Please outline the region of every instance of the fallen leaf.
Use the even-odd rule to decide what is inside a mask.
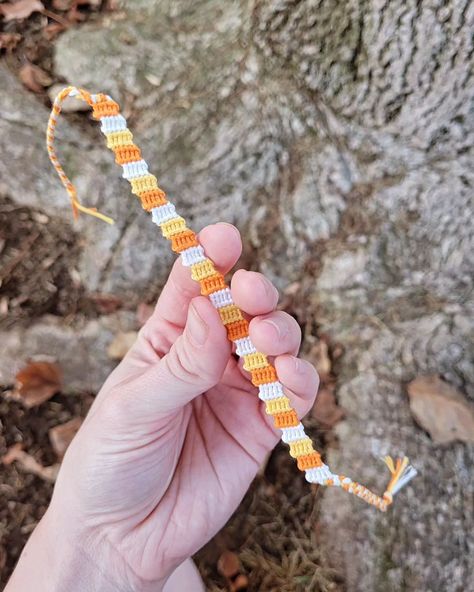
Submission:
[[[21,34],[15,33],[9,33],[5,32],[0,34],[0,49],[4,49],[8,52],[11,52],[17,45],[22,38]]]
[[[345,412],[337,403],[334,392],[334,385],[328,385],[321,388],[318,393],[315,404],[311,412],[313,418],[317,420],[322,426],[329,429],[333,427],[344,418]]]
[[[90,299],[101,314],[110,314],[121,308],[123,305],[123,300],[117,296],[107,293],[102,293],[98,292],[90,295]],[[83,101],[71,98],[68,107],[68,111],[77,111],[84,110],[83,106],[85,106],[87,111],[90,107]],[[52,97],[52,103],[57,93],[57,92],[55,92]],[[62,85],[59,90],[64,87]]]
[[[36,65],[30,63],[26,63],[20,68],[19,75],[21,81],[25,87],[34,92],[38,93],[43,91],[43,88],[48,86],[52,83],[52,79],[46,72]]]
[[[332,368],[331,360],[329,354],[329,350],[327,342],[320,338],[311,348],[308,354],[308,358],[314,365],[318,373],[322,383],[327,382],[330,376]]]
[[[154,307],[148,304],[140,303],[137,308],[137,319],[139,326],[143,326],[146,323],[153,313]]]
[[[16,376],[16,387],[12,394],[12,398],[20,401],[25,407],[30,408],[39,405],[48,400],[56,393],[61,390],[62,380],[61,371],[57,365],[49,362],[30,362],[27,366],[20,370]]]
[[[79,429],[83,421],[81,417],[76,417],[65,423],[56,426],[50,429],[48,433],[52,447],[59,459],[62,459],[69,445]]]
[[[217,565],[217,569],[220,575],[230,579],[233,578],[239,574],[241,569],[240,561],[237,555],[231,551],[225,550],[221,555],[218,560]]]
[[[40,12],[44,10],[43,4],[38,0],[18,0],[17,2],[11,3],[9,2],[0,4],[0,13],[3,14],[5,22],[17,19],[19,20],[28,18],[33,12]]]
[[[117,334],[109,345],[107,351],[107,353],[110,359],[114,359],[121,360],[126,354],[134,343],[137,337],[138,333],[135,331],[131,331],[127,332],[121,332]]]
[[[427,431],[434,442],[444,444],[458,440],[468,443],[474,443],[474,405],[467,400],[455,387],[444,381],[436,375],[420,376],[408,384],[407,388],[409,397],[410,409],[416,421]]]
[[[34,457],[22,450],[22,443],[17,443],[9,448],[1,460],[3,464],[7,466],[15,462],[26,472],[31,473],[41,478],[46,481],[53,483],[55,482],[59,469],[60,464],[57,464],[45,467],[38,462]]]

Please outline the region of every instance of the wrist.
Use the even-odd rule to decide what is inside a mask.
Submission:
[[[13,574],[4,592],[23,592],[32,588],[37,592],[82,592],[86,591],[115,592],[159,592],[163,589],[166,579],[162,581],[145,582],[131,572],[126,562],[120,559],[105,539],[100,544],[75,533],[68,532],[68,525],[62,523],[50,508],[35,529],[25,547]]]

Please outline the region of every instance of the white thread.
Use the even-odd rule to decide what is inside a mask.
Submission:
[[[221,308],[233,304],[231,292],[229,288],[223,289],[210,294],[209,297],[211,301],[215,308]]]
[[[126,163],[122,165],[123,171],[122,177],[128,180],[144,176],[148,174],[148,164],[143,160],[134,162]]]
[[[252,354],[257,352],[256,348],[251,341],[249,337],[243,337],[245,338],[238,339],[234,341],[236,348],[236,352],[238,356],[242,356]]]
[[[317,483],[323,486],[328,480],[332,480],[334,485],[340,486],[340,481],[338,476],[332,473],[327,465],[324,464],[320,467],[314,467],[305,471],[305,477],[308,482],[313,483]]]
[[[106,134],[121,131],[127,130],[127,123],[125,119],[122,115],[116,115],[112,116],[105,116],[100,119],[101,125],[101,129],[102,133]]]
[[[304,439],[306,436],[303,424],[300,422],[297,426],[293,427],[286,428],[282,428],[282,435],[281,437],[282,441],[288,444],[292,443],[292,442]]]
[[[274,382],[261,384],[259,387],[259,398],[263,401],[267,401],[284,396],[283,388],[280,382],[276,381]]]
[[[199,245],[197,246],[186,249],[181,252],[181,256],[182,264],[187,267],[191,266],[197,263],[202,262],[206,260],[203,247]]]
[[[312,468],[305,471],[305,478],[308,482],[312,483],[323,484],[325,480],[326,480],[323,472],[320,467],[316,468]]]
[[[152,208],[151,212],[152,214],[152,220],[155,224],[160,225],[165,222],[172,219],[177,217],[175,206],[171,203],[167,203],[158,207]]]
[[[394,495],[408,483],[417,475],[417,471],[413,466],[408,466],[402,475],[399,480],[395,485],[392,490],[392,495]]]

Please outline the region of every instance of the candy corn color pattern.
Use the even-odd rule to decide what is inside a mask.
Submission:
[[[200,284],[202,294],[208,296],[217,310],[226,329],[228,337],[235,345],[237,354],[244,359],[244,367],[250,374],[251,381],[258,389],[258,395],[265,405],[266,413],[272,416],[275,427],[281,429],[283,441],[289,445],[289,452],[309,482],[327,486],[338,486],[383,511],[392,503],[392,496],[417,473],[408,465],[408,458],[398,459],[395,464],[390,457],[384,458],[392,477],[382,497],[347,477],[332,473],[313,445],[284,391],[274,368],[263,353],[257,351],[250,339],[248,330],[249,324],[233,301],[231,292],[222,274],[218,272],[200,244],[195,233],[187,227],[186,220],[177,213],[174,205],[168,201],[164,192],[159,188],[156,177],[151,174],[139,148],[134,143],[132,133],[128,130],[125,118],[119,113],[119,105],[105,94],[91,94],[85,90],[69,87],[61,91],[54,102],[47,130],[47,148],[51,160],[70,197],[75,217],[80,210],[112,224],[111,219],[93,209],[82,206],[77,198],[74,187],[60,165],[53,147],[55,128],[62,102],[68,97],[76,97],[88,103],[93,112],[93,117],[101,123],[101,129],[107,140],[107,147],[113,151],[116,163],[122,167],[123,177],[130,183],[132,193],[137,196],[145,210],[151,213],[152,221],[161,229],[162,235],[170,241],[172,250],[180,255],[183,265],[190,268],[191,277]]]

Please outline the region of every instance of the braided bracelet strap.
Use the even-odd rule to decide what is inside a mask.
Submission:
[[[101,122],[101,129],[107,140],[107,145],[114,153],[116,163],[122,166],[124,178],[129,181],[132,193],[138,197],[143,208],[152,215],[152,221],[159,226],[164,237],[170,241],[172,250],[180,255],[183,265],[190,268],[192,278],[200,284],[201,294],[208,296],[217,310],[226,329],[229,340],[235,344],[236,353],[244,359],[244,369],[250,373],[252,382],[258,389],[258,396],[264,402],[266,413],[272,416],[275,427],[281,429],[283,442],[289,445],[290,455],[297,460],[297,465],[309,482],[327,486],[338,486],[383,511],[392,503],[392,495],[416,475],[416,470],[408,465],[408,458],[398,459],[395,464],[389,456],[384,459],[392,475],[386,490],[382,497],[347,477],[332,473],[314,447],[278,379],[275,369],[270,363],[266,355],[256,350],[249,336],[249,324],[233,301],[231,292],[222,274],[218,272],[200,244],[195,233],[187,227],[185,219],[178,214],[174,206],[159,187],[155,176],[151,174],[139,148],[134,144],[132,133],[128,130],[125,118],[120,114],[119,105],[105,94],[91,94],[87,91],[73,87],[67,87],[59,93],[53,105],[47,131],[47,147],[50,158],[69,195],[75,217],[80,210],[110,223],[114,221],[93,209],[82,206],[77,198],[76,191],[57,159],[53,145],[56,125],[62,102],[68,97],[76,97],[86,102],[93,109],[93,117]]]

